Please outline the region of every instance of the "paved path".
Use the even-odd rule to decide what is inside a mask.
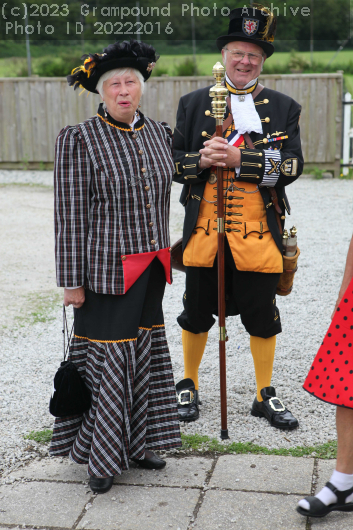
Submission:
[[[319,461],[313,458],[300,458],[258,455],[227,455],[218,457],[189,457],[167,458],[167,467],[160,471],[148,471],[133,467],[116,479],[111,491],[103,495],[93,495],[88,485],[85,466],[69,463],[68,459],[46,458],[33,462],[28,466],[9,475],[7,484],[0,486],[0,528],[80,529],[105,530],[203,530],[290,530],[347,530],[352,528],[353,518],[351,514],[331,514],[323,520],[307,520],[295,511],[297,500],[320,488],[329,478],[334,465],[333,461]]]
[[[349,530],[353,524],[353,514],[335,514],[318,521],[309,521],[295,513],[297,499],[322,487],[334,467],[334,461],[320,461],[316,459],[256,455],[202,456],[170,456],[166,470],[152,472],[133,468],[121,476],[108,494],[94,497],[88,486],[85,466],[70,465],[67,459],[50,459],[45,448],[33,452],[22,435],[29,431],[51,428],[53,420],[46,411],[52,378],[60,359],[61,338],[60,327],[61,312],[58,300],[50,311],[45,306],[44,313],[53,311],[53,319],[32,324],[27,314],[38,314],[37,301],[43,295],[46,305],[51,296],[56,297],[53,251],[51,174],[43,173],[39,182],[37,174],[18,175],[18,184],[25,182],[38,184],[34,187],[13,186],[13,174],[1,171],[0,221],[3,229],[0,233],[1,258],[0,269],[1,354],[0,359],[0,469],[6,470],[4,481],[0,486],[0,530],[14,528],[117,530],[190,530],[194,527],[200,530],[230,529],[273,530],[312,529]],[[299,181],[290,193],[294,213],[292,222],[299,225],[302,256],[294,294],[280,303],[286,327],[279,341],[275,382],[287,404],[293,405],[301,423],[300,429],[288,435],[270,428],[265,421],[250,417],[249,410],[254,392],[253,372],[245,334],[239,322],[229,322],[234,352],[229,345],[229,356],[237,354],[237,364],[229,362],[229,414],[231,441],[252,441],[268,447],[291,447],[335,438],[334,408],[317,402],[301,390],[302,381],[329,322],[331,310],[341,281],[346,251],[351,234],[352,190],[351,182]],[[217,326],[212,331],[201,374],[204,404],[200,422],[181,427],[186,434],[200,433],[219,437],[218,375],[213,372],[217,363]],[[165,300],[167,330],[176,378],[182,377],[182,360],[179,329],[174,320],[180,309],[184,277],[176,272],[174,285],[168,290]],[[179,187],[173,186],[171,219],[172,241],[181,236],[182,210],[177,201]],[[25,321],[14,325],[19,314]]]

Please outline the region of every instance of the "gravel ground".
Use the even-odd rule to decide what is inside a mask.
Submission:
[[[255,392],[255,382],[248,336],[237,317],[227,319],[228,340],[227,347],[228,425],[231,441],[252,442],[271,448],[322,443],[335,438],[334,408],[310,397],[301,387],[312,360],[327,329],[342,277],[347,249],[352,233],[352,185],[351,181],[300,179],[287,189],[293,213],[287,226],[297,225],[301,254],[293,293],[288,297],[279,297],[277,304],[281,312],[283,331],[278,337],[273,379],[277,393],[300,421],[299,429],[287,434],[270,427],[264,419],[253,418],[249,413]],[[23,438],[28,431],[52,428],[53,419],[48,412],[48,403],[54,374],[61,359],[61,306],[56,287],[53,251],[52,192],[50,172],[0,171],[0,218],[2,229],[0,233],[1,260],[0,265],[0,309],[2,317],[0,327],[1,357],[0,382],[0,472],[5,474],[33,458],[39,458],[46,454],[46,449]],[[217,325],[211,331],[200,371],[201,416],[198,422],[182,426],[182,432],[219,437],[220,422]],[[176,381],[183,377],[181,333],[175,319],[182,309],[184,274],[175,271],[173,286],[167,287],[164,303],[166,326]],[[173,242],[181,235],[183,210],[177,201],[181,187],[175,183],[172,188],[171,237]]]

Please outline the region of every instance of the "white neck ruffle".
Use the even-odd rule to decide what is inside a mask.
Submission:
[[[263,134],[263,130],[261,120],[256,110],[252,95],[252,92],[243,96],[244,101],[240,101],[238,95],[230,93],[231,101],[231,110],[234,122],[234,126],[240,135],[246,133],[257,132],[255,133]],[[249,88],[254,85],[257,79],[254,79],[245,85],[244,89]],[[226,80],[229,85],[236,89],[234,85],[226,74]]]

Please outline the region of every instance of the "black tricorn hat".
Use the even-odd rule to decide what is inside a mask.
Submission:
[[[84,55],[81,58],[84,64],[72,70],[71,75],[67,75],[67,80],[70,86],[74,86],[74,89],[79,88],[83,88],[91,92],[98,93],[96,88],[99,78],[105,73],[111,70],[119,68],[133,68],[138,70],[143,76],[145,81],[149,78],[154,67],[159,57],[152,46],[132,39],[129,41],[118,42],[111,44],[103,50],[102,54],[97,53]]]
[[[253,6],[233,9],[229,15],[230,20],[228,34],[220,37],[216,41],[218,49],[221,50],[228,43],[238,40],[255,43],[263,49],[268,57],[272,55],[274,51],[273,43],[276,27],[276,19],[273,14],[269,9],[259,5]]]

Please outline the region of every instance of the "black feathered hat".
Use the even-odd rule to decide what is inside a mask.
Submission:
[[[220,37],[216,41],[218,49],[221,50],[228,43],[238,40],[255,43],[263,49],[268,57],[272,55],[274,51],[274,46],[273,44],[277,21],[270,9],[257,4],[253,6],[233,9],[229,15],[230,20],[228,34]]]
[[[154,67],[159,57],[152,46],[132,39],[129,41],[118,42],[111,44],[103,50],[102,54],[97,53],[84,55],[81,58],[84,64],[72,70],[71,75],[67,75],[67,80],[70,86],[74,86],[74,89],[81,87],[91,92],[98,93],[96,87],[99,79],[104,73],[117,68],[133,68],[138,70],[143,76],[145,81],[149,78]]]

